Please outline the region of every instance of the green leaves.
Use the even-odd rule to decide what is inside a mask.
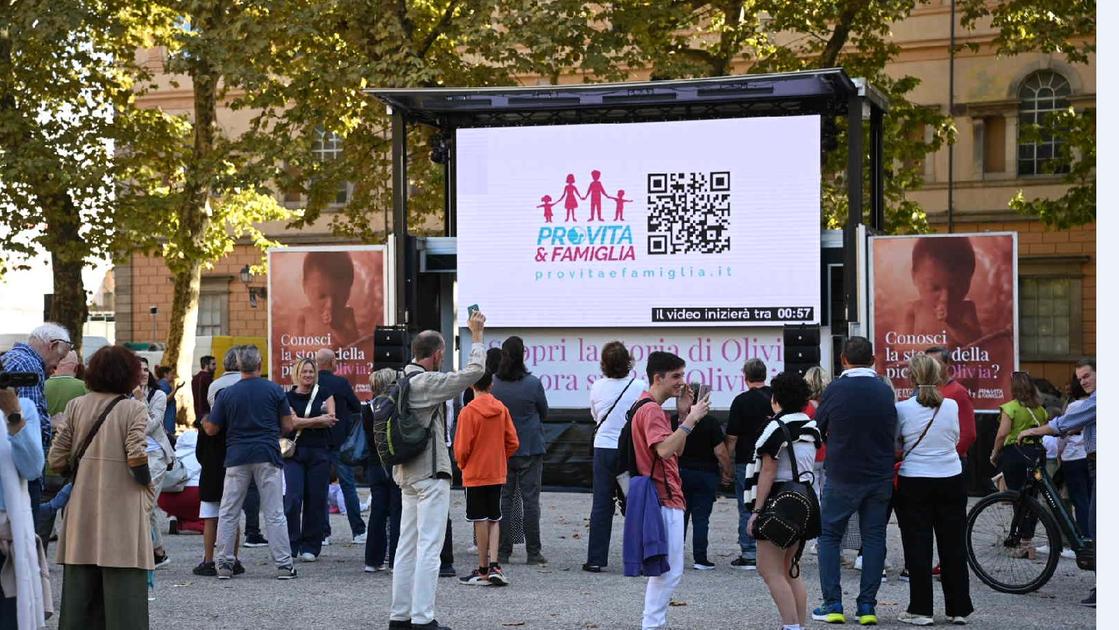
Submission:
[[[1021,214],[1036,216],[1047,226],[1062,229],[1094,222],[1096,218],[1096,112],[1093,108],[1080,111],[1071,108],[1048,115],[1044,127],[1035,125],[1021,129],[1021,140],[1028,142],[1038,142],[1044,139],[1056,140],[1054,159],[1044,163],[1048,173],[1065,173],[1063,181],[1070,186],[1065,194],[1056,198],[1039,198],[1028,200],[1020,189],[1009,202],[1010,207]]]

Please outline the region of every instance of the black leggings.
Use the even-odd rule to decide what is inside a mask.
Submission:
[[[1039,459],[1043,462],[1045,456],[1043,447],[1036,445],[1019,445],[1013,444],[1005,447],[1001,454],[1000,465],[1008,489],[1020,491],[1026,484],[1030,471]],[[1025,540],[1031,540],[1034,536],[1037,523],[1037,515],[1031,512],[1024,517],[1021,526],[1021,537]]]

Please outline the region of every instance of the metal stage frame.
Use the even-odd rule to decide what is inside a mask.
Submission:
[[[841,68],[819,70],[666,81],[519,87],[391,89],[369,88],[365,93],[385,103],[391,116],[395,301],[396,323],[415,327],[415,318],[409,315],[415,304],[418,266],[408,264],[411,247],[407,227],[408,193],[408,134],[417,124],[435,129],[433,158],[445,166],[445,236],[456,235],[454,129],[469,127],[613,123],[820,114],[823,118],[822,152],[836,150],[837,118],[845,115],[849,129],[860,128],[864,133],[848,134],[846,179],[848,211],[844,232],[844,300],[847,325],[859,321],[860,306],[857,285],[857,232],[864,221],[876,233],[884,230],[883,166],[883,120],[889,106],[883,94],[865,81],[848,77]],[[870,195],[864,195],[864,178],[869,183]]]

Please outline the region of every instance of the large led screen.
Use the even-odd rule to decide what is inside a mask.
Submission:
[[[820,124],[817,115],[666,122],[459,129],[455,144],[459,325],[465,325],[467,305],[478,304],[494,327],[772,326],[787,323],[818,323],[820,303]]]

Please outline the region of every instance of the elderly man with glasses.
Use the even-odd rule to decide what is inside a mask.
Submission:
[[[40,421],[43,451],[49,451],[51,436],[51,425],[45,393],[45,383],[49,374],[73,348],[68,331],[57,323],[48,322],[34,329],[29,336],[27,343],[17,343],[0,358],[3,371],[35,373],[39,378],[35,385],[17,388],[17,397],[29,399],[36,408]],[[42,477],[27,482],[33,516],[38,524],[38,507],[42,494]]]

